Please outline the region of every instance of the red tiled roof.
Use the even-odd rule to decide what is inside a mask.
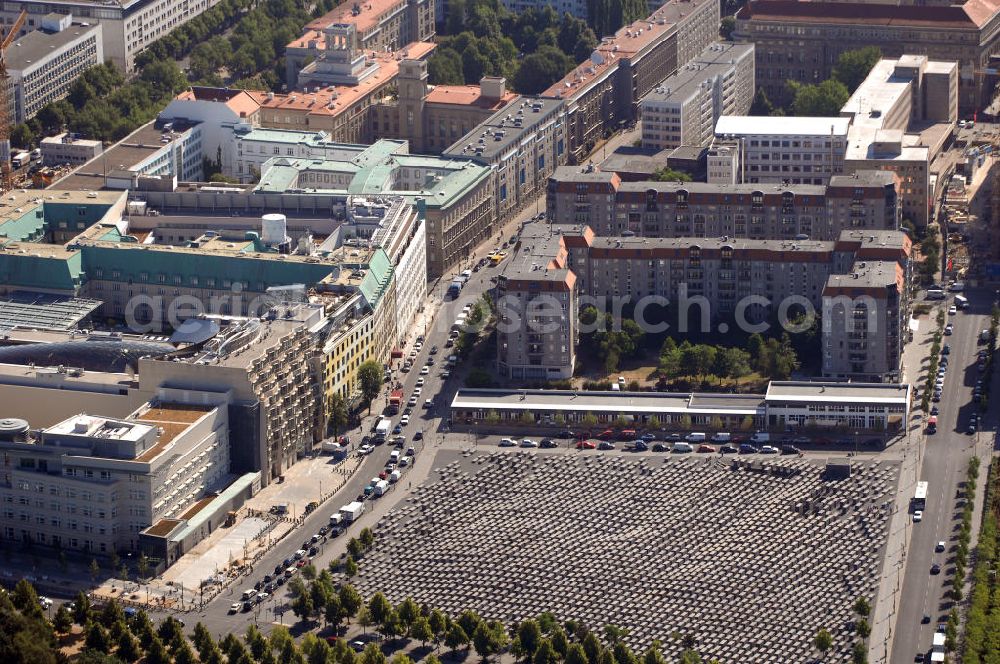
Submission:
[[[940,6],[920,6],[818,1],[812,0],[757,0],[749,2],[739,10],[737,17],[742,20],[778,21],[783,22],[820,22],[902,26],[930,25],[942,28],[971,28],[983,25],[1000,9],[1000,4],[994,0],[970,0],[964,5]]]
[[[484,109],[498,109],[513,100],[518,95],[508,91],[499,99],[481,96],[481,87],[477,85],[460,85],[452,86],[440,85],[433,88],[428,94],[425,100],[428,103],[449,104],[467,106],[475,105]]]

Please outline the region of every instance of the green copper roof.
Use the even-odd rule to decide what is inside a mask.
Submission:
[[[0,252],[0,282],[9,287],[28,289],[52,290],[73,293],[80,284],[82,263],[80,252],[60,256],[50,255],[20,254],[13,251]]]
[[[246,290],[261,292],[272,286],[297,284],[314,285],[338,269],[335,265],[306,263],[301,261],[280,261],[270,257],[257,257],[251,254],[232,255],[163,250],[143,249],[125,243],[121,247],[87,246],[82,248],[86,273],[92,279],[100,269],[105,275],[115,271],[121,273],[114,280],[126,281],[130,279],[136,284],[147,283],[151,286],[197,286],[206,287],[209,279],[216,280],[216,288],[225,287],[222,282],[243,283]],[[164,281],[160,282],[159,275],[165,275]],[[179,284],[174,277],[180,277]]]
[[[375,308],[388,287],[392,276],[392,267],[391,262],[383,249],[378,248],[372,255],[360,287],[361,292],[371,307]]]

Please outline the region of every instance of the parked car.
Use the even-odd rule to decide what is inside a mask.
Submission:
[[[720,447],[720,452],[723,454],[734,454],[740,452],[740,448],[735,445],[731,444],[727,444]]]
[[[652,451],[654,452],[661,453],[665,452],[667,450],[666,446],[661,443],[655,443],[652,447]]]
[[[509,438],[502,438],[498,444],[501,447],[514,447],[518,444],[513,439]]]
[[[563,430],[558,432],[555,436],[556,438],[565,439],[570,439],[575,437],[575,435],[572,431],[568,430]]]
[[[714,453],[718,450],[712,445],[708,444],[702,444],[698,446],[697,451],[699,453]]]
[[[526,438],[521,441],[520,446],[523,448],[535,448],[539,447],[539,443],[529,438]]]
[[[552,440],[553,439],[545,438],[540,441],[540,447],[543,448],[549,449],[558,447],[557,443]]]
[[[694,451],[694,449],[691,444],[683,441],[675,443],[672,448],[672,453],[690,453]]]
[[[760,454],[779,454],[780,450],[774,446],[767,445],[760,447]]]
[[[615,445],[612,441],[603,440],[599,443],[598,448],[600,450],[615,450]]]
[[[780,449],[782,455],[793,455],[801,453],[800,449],[794,445],[790,444],[783,444]]]
[[[742,443],[739,447],[739,454],[753,454],[758,452],[758,449],[749,443]]]
[[[918,523],[922,521],[923,514],[923,510],[916,510],[913,514],[913,522]]]
[[[592,450],[597,448],[597,444],[591,440],[580,440],[576,445],[576,449],[583,450]]]

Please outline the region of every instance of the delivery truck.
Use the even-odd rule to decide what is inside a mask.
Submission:
[[[351,523],[357,520],[365,512],[365,507],[363,502],[354,501],[342,507],[340,511],[344,523]]]
[[[376,442],[381,443],[385,442],[392,429],[391,421],[387,418],[382,418],[376,426],[374,436]]]
[[[389,401],[389,412],[392,414],[397,414],[400,410],[403,400],[403,390],[399,389],[391,391]]]

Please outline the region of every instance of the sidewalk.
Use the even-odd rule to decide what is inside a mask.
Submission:
[[[899,597],[905,575],[906,557],[911,531],[909,513],[909,500],[919,476],[922,451],[925,440],[922,428],[923,412],[915,407],[911,412],[901,450],[897,491],[890,523],[880,583],[870,621],[872,629],[869,639],[869,661],[873,664],[888,664],[893,644]],[[902,381],[918,386],[924,373],[932,337],[937,328],[935,307],[929,314],[918,318],[918,329],[914,332],[913,341],[904,349]]]

